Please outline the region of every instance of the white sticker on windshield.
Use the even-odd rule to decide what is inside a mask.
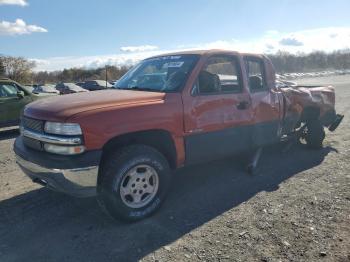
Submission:
[[[169,62],[164,65],[167,67],[180,67],[185,63],[182,61],[180,62]]]
[[[173,60],[177,59],[181,59],[183,57],[181,56],[162,56],[164,57],[159,57],[159,59],[168,60],[169,59]]]

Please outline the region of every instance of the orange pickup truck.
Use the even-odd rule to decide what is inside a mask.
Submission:
[[[335,95],[333,87],[275,87],[275,70],[269,59],[264,55],[246,54],[221,50],[208,50],[166,54],[145,59],[130,70],[115,84],[114,89],[55,97],[37,101],[26,106],[21,121],[21,134],[15,141],[14,148],[19,166],[33,181],[58,191],[77,196],[96,196],[102,208],[115,218],[130,221],[136,221],[148,216],[158,209],[163,201],[170,185],[174,169],[185,166],[215,159],[262,147],[292,137],[304,139],[311,148],[320,148],[325,137],[324,126],[334,131],[344,117],[335,113]]]

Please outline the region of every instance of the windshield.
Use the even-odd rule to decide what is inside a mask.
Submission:
[[[114,88],[121,89],[125,89],[142,90],[160,92],[173,92],[178,90],[182,87],[197,61],[199,57],[198,55],[172,55],[170,56],[163,56],[144,60],[127,72],[119,81],[115,83]]]

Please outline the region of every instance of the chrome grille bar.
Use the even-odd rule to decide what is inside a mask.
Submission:
[[[26,137],[33,139],[35,139],[42,142],[55,144],[64,145],[78,145],[82,144],[82,139],[79,137],[64,137],[49,135],[31,131],[27,129],[23,128],[21,131],[23,136]]]

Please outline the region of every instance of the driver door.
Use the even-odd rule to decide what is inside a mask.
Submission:
[[[196,81],[192,89],[192,93],[190,97],[184,97],[185,122],[185,133],[186,163],[189,164],[225,157],[233,154],[238,153],[250,148],[251,134],[248,127],[251,121],[250,98],[249,94],[243,85],[241,71],[238,57],[231,55],[212,55],[207,61],[199,73]]]

